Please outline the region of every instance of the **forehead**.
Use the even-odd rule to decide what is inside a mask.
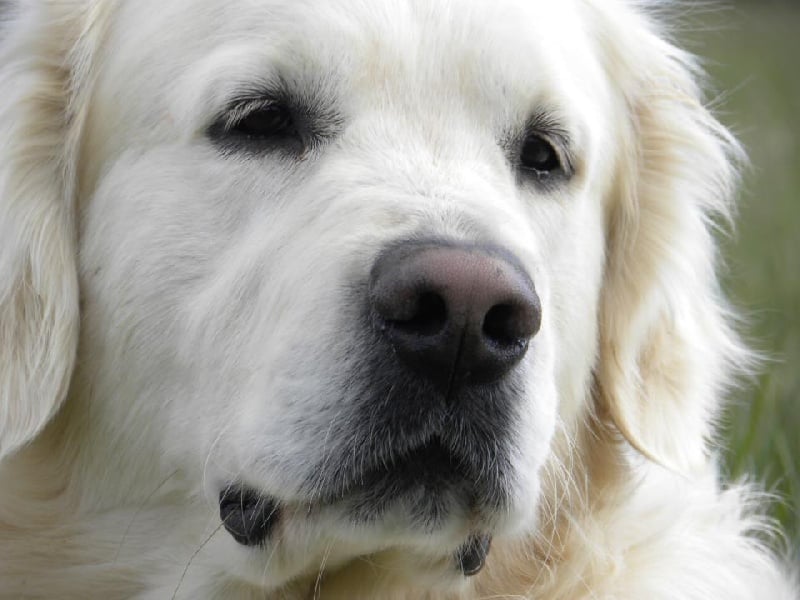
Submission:
[[[222,96],[230,86],[267,84],[277,79],[290,86],[346,97],[352,102],[468,101],[472,107],[495,110],[498,105],[528,110],[541,104],[576,103],[597,93],[591,82],[599,80],[589,38],[583,27],[577,5],[571,1],[527,0],[231,0],[224,2],[205,0],[139,0],[123,4],[109,37],[111,49],[107,61],[125,62],[109,71],[126,75],[117,83],[157,94],[171,93],[182,102],[205,95]]]

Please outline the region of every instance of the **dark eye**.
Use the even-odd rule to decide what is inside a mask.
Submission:
[[[519,163],[522,168],[533,172],[538,176],[548,175],[556,172],[563,171],[561,160],[553,145],[541,136],[534,134],[530,134],[525,140],[520,151]]]
[[[242,103],[233,107],[210,127],[208,134],[212,140],[229,151],[242,150],[256,152],[279,148],[297,151],[303,150],[303,140],[291,109],[284,104],[265,100],[256,100]]]
[[[280,105],[268,105],[249,112],[231,125],[228,132],[254,139],[258,138],[262,139],[280,137],[289,137],[297,135],[297,130],[291,113],[287,107]]]

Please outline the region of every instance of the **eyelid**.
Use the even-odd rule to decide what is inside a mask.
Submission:
[[[257,111],[272,107],[280,107],[285,105],[282,102],[272,97],[261,95],[257,97],[243,98],[237,99],[231,102],[221,115],[216,118],[214,122],[220,122],[224,131],[229,131],[247,117]]]
[[[242,39],[215,48],[186,69],[167,89],[170,115],[180,130],[189,138],[204,134],[213,123],[220,122],[225,112],[237,100],[260,97],[276,97],[275,93],[281,90],[285,81],[277,66],[282,55],[276,43],[271,45],[263,40]]]

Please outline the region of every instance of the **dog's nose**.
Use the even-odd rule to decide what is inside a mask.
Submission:
[[[462,384],[490,383],[499,380],[519,362],[527,351],[530,339],[538,332],[541,321],[541,307],[533,283],[515,257],[501,247],[440,241],[404,242],[381,253],[372,270],[370,284],[370,303],[378,331],[389,341],[401,361],[416,372],[445,387]]]

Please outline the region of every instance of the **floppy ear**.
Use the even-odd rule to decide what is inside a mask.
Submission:
[[[61,405],[66,395],[76,351],[79,318],[76,264],[76,237],[72,203],[72,188],[67,148],[68,109],[66,97],[70,84],[65,70],[66,56],[60,44],[64,36],[45,24],[53,19],[42,3],[25,3],[25,12],[15,21],[4,26],[4,39],[0,46],[0,254],[0,458],[5,457],[36,436]]]
[[[703,107],[697,81],[699,72],[691,57],[666,42],[641,15],[631,15],[629,20],[605,23],[615,34],[604,39],[609,77],[616,83],[625,113],[616,184],[607,212],[608,243],[605,286],[601,303],[601,351],[596,373],[601,411],[608,416],[632,446],[648,457],[672,469],[687,473],[707,461],[708,443],[724,385],[748,359],[727,322],[728,316],[716,279],[715,219],[730,219],[736,174],[735,163],[742,151],[727,130]]]

